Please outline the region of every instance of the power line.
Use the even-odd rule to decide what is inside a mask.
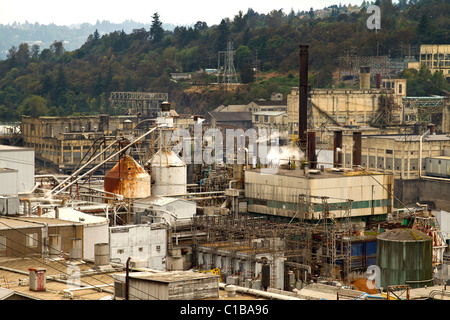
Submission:
[[[47,266],[63,274],[71,276],[71,275],[66,272],[60,270],[55,267],[48,264],[31,256],[29,257],[32,259],[38,261],[38,262]],[[31,251],[38,254],[41,254],[41,252],[37,251],[10,238],[5,236],[6,239],[15,243],[30,250]],[[29,238],[34,239],[27,234],[1,221],[0,220],[0,224],[2,224],[11,229],[24,235]],[[104,284],[109,284],[99,279],[94,277],[94,275],[86,275],[93,279],[98,281]],[[157,297],[151,295],[135,287],[132,288],[142,293],[147,294],[147,296],[157,298]],[[21,252],[6,245],[4,246],[13,251],[20,253],[23,255]],[[91,284],[85,280],[81,280],[81,275],[79,280],[84,282],[89,286],[96,286],[92,284]],[[68,266],[64,263],[59,261],[55,261],[55,262],[64,266],[66,267]],[[64,252],[56,249],[52,247],[49,247],[56,251],[64,254]],[[36,240],[38,243],[42,244],[42,242],[38,240]],[[113,278],[111,275],[107,274],[105,275]]]

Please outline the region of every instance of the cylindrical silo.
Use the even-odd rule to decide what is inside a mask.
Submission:
[[[179,194],[186,194],[187,176],[187,167],[183,160],[175,154],[172,150],[161,148],[149,161],[151,169],[151,177],[154,183],[151,194],[163,196]]]
[[[433,243],[432,238],[420,231],[412,229],[393,229],[385,232],[377,237],[377,265],[381,271],[380,280],[381,286],[385,289],[391,285],[408,285],[412,288],[422,287],[426,285],[432,285],[432,250]]]
[[[131,156],[125,155],[119,161],[105,176],[104,181],[104,190],[111,193],[122,195],[127,198],[141,198],[151,196],[151,177]],[[106,196],[110,196],[107,193]]]

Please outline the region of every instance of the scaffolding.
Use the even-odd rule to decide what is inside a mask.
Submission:
[[[233,43],[232,41],[228,41],[227,46],[227,50],[225,51],[219,51],[218,56],[218,69],[220,69],[221,63],[220,64],[221,59],[221,55],[224,55],[224,63],[222,81],[223,85],[227,88],[238,83],[237,78],[236,72],[234,64],[234,56]]]
[[[300,281],[307,282],[320,277],[325,278],[330,282],[335,281],[348,282],[351,269],[351,225],[349,221],[352,200],[348,200],[344,206],[340,208],[343,212],[338,222],[329,211],[328,197],[317,197],[303,194],[299,196],[298,219],[288,220],[284,217],[268,216],[257,216],[245,214],[231,215],[198,215],[193,218],[192,226],[194,259],[192,264],[201,269],[209,269],[220,268],[224,274],[241,276],[241,283],[246,279],[255,279],[261,276],[256,269],[258,264],[268,264],[270,268],[270,288],[279,289],[279,275],[280,261],[284,262],[284,268],[292,268],[297,271],[304,270],[306,275]],[[216,256],[226,256],[231,262],[239,260],[241,264],[246,264],[247,268],[237,268],[233,262],[228,266],[217,263]],[[210,254],[212,259],[205,265],[196,259],[199,252]],[[317,210],[318,206],[323,210],[315,213],[316,219],[310,219],[312,211]],[[315,203],[311,200],[320,200]]]
[[[110,112],[121,114],[128,114],[139,115],[143,117],[143,118],[156,117],[160,104],[165,101],[168,101],[168,94],[166,93],[135,92],[111,92],[109,99],[111,109]]]

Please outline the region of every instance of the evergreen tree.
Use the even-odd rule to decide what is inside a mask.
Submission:
[[[152,23],[150,30],[150,37],[154,43],[157,43],[163,40],[164,36],[164,31],[162,27],[162,23],[159,19],[160,17],[158,13],[156,13],[158,12],[154,13]]]
[[[216,39],[215,45],[216,51],[224,51],[227,49],[227,45],[229,34],[230,34],[229,27],[225,19],[222,19],[220,24],[219,24],[217,28],[218,32],[218,35]]]

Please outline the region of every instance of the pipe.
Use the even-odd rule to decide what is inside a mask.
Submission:
[[[129,300],[129,263],[131,259],[129,256],[126,262],[126,270],[125,287],[126,292],[125,296],[125,300]]]
[[[307,142],[307,110],[308,98],[307,100],[308,88],[308,45],[300,45],[300,51],[299,74],[299,139],[302,151],[306,154],[305,145],[306,140]]]
[[[96,170],[106,162],[110,160],[121,153],[126,150],[131,146],[142,139],[146,136],[153,132],[154,130],[158,128],[159,127],[155,127],[150,130],[125,146],[118,151],[111,155],[105,160],[100,163],[85,173],[79,176],[68,184],[54,193],[55,195],[61,192],[69,187],[85,176]],[[94,157],[91,161],[87,163],[81,168],[78,171],[85,167],[96,158]],[[57,186],[50,192],[54,192],[59,186]],[[70,179],[69,177],[66,181]],[[64,182],[60,184],[61,186]],[[112,145],[108,146],[109,147]],[[107,149],[106,147],[105,150]]]
[[[334,168],[338,168],[342,166],[342,131],[334,131],[334,139],[333,158],[333,166]]]
[[[316,169],[317,165],[316,148],[315,142],[316,138],[316,133],[314,132],[308,132],[307,137],[308,150],[307,157],[308,155],[309,165],[310,169]]]
[[[300,298],[291,296],[274,293],[260,290],[252,289],[244,287],[233,285],[236,289],[237,292],[241,292],[241,293],[253,295],[267,298],[277,300],[305,300]],[[228,285],[229,284],[221,283],[219,281],[219,288],[225,290],[225,289]]]
[[[69,176],[54,188],[51,191],[51,193],[55,191],[60,187],[70,180],[73,176],[79,173],[87,166],[92,162],[102,155],[117,142],[120,140],[115,140],[109,145],[100,153],[94,157],[84,165],[77,170],[71,175]],[[56,194],[68,187],[67,185],[66,187],[56,192]],[[100,165],[95,167],[95,169],[96,169],[106,161],[103,161]],[[76,182],[80,177],[75,180]],[[83,177],[85,175],[84,173]],[[91,169],[89,172],[90,173]]]
[[[418,163],[419,169],[419,178],[423,177],[422,176],[422,150],[423,138],[430,133],[430,130],[426,130],[420,137],[419,146],[419,165]]]
[[[353,168],[360,166],[362,163],[362,133],[360,132],[353,132],[353,158],[352,156],[353,164]]]
[[[232,189],[232,183],[237,182],[239,182],[239,180],[231,180],[229,183],[229,189]]]

